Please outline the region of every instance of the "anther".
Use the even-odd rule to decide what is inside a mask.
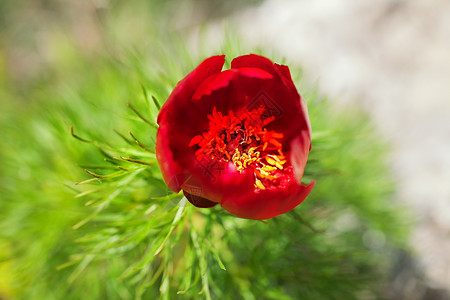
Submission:
[[[258,179],[255,179],[255,187],[260,188],[258,189],[264,190],[266,189],[262,182]]]

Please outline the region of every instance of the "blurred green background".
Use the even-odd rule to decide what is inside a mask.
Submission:
[[[258,5],[261,1],[81,1],[19,1],[0,2],[0,299],[111,299],[160,298],[191,299],[208,298],[204,282],[206,275],[212,299],[373,299],[394,298],[391,287],[397,259],[404,250],[410,222],[404,210],[393,199],[394,184],[385,165],[385,152],[389,150],[361,110],[352,107],[345,112],[336,109],[303,80],[301,70],[270,50],[252,48],[240,39],[232,24],[224,25],[225,39],[216,40],[201,33],[209,24],[247,6]],[[126,107],[129,102],[151,119],[156,117],[147,110],[142,88],[162,103],[177,82],[207,56],[224,52],[229,58],[250,52],[262,53],[275,61],[289,64],[301,93],[307,99],[314,131],[313,148],[305,175],[318,182],[311,196],[294,213],[263,223],[233,218],[216,209],[199,213],[189,207],[178,237],[165,251],[164,258],[173,264],[159,277],[148,279],[163,262],[154,261],[142,278],[135,277],[131,280],[117,280],[125,270],[141,259],[156,233],[151,232],[142,240],[126,249],[112,239],[118,236],[121,241],[146,226],[144,212],[154,204],[152,197],[164,195],[164,188],[155,188],[161,182],[155,167],[147,168],[97,216],[84,226],[72,228],[94,210],[85,207],[86,199],[74,195],[87,190],[73,184],[91,178],[82,169],[101,164],[100,172],[112,167],[104,162],[105,153],[72,137],[68,129],[73,125],[76,133],[90,140],[104,141],[119,148],[124,147],[124,139],[112,130],[125,134],[130,130],[151,146],[154,132]],[[213,252],[195,253],[196,237],[183,235],[193,226],[200,242],[215,246]],[[189,270],[193,270],[191,287],[183,294],[176,293],[186,288]],[[220,256],[227,270],[222,270],[215,256]],[[60,269],[67,261],[74,265]]]

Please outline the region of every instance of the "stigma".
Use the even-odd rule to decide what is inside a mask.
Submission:
[[[201,161],[205,157],[215,160],[227,162],[232,162],[237,171],[242,172],[250,167],[253,171],[255,180],[254,185],[256,189],[262,190],[266,189],[266,185],[274,181],[286,163],[286,158],[283,152],[281,140],[284,134],[270,130],[265,127],[276,119],[273,117],[264,117],[265,108],[261,105],[259,108],[249,109],[243,109],[237,113],[230,110],[226,116],[218,112],[216,107],[213,108],[212,114],[208,115],[209,125],[209,130],[199,135],[193,137],[190,142],[189,146],[197,149],[195,153],[197,159]]]

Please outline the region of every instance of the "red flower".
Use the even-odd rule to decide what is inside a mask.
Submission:
[[[207,59],[182,80],[178,84],[162,108],[158,117],[159,128],[157,133],[156,150],[157,157],[165,181],[171,190],[178,192],[182,189],[188,200],[197,207],[211,207],[219,203],[226,210],[239,217],[253,219],[268,219],[292,210],[304,200],[312,189],[314,182],[307,186],[300,185],[311,144],[311,130],[305,102],[298,93],[293,83],[287,66],[275,64],[266,58],[251,54],[238,57],[232,61],[230,70],[221,71],[224,63],[224,56],[214,56]]]

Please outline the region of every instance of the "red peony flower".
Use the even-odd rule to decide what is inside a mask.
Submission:
[[[159,128],[157,133],[156,154],[165,181],[171,190],[178,192],[182,189],[187,199],[196,207],[211,207],[219,203],[226,210],[237,217],[253,219],[268,219],[290,211],[302,202],[312,190],[314,182],[305,187],[301,182],[311,144],[311,128],[305,102],[298,93],[293,83],[287,66],[275,64],[268,59],[257,55],[251,54],[235,58],[231,64],[231,69],[222,71],[225,56],[214,56],[207,59],[181,81],[177,85],[159,113],[158,120]]]

